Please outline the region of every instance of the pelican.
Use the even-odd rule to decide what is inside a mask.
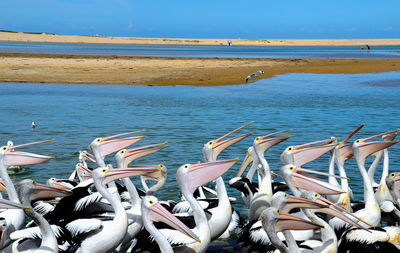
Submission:
[[[359,139],[354,142],[352,146],[353,154],[363,180],[364,190],[364,196],[365,208],[361,209],[353,214],[358,217],[365,221],[370,226],[379,226],[381,219],[381,213],[378,202],[375,199],[371,181],[366,170],[364,165],[366,157],[378,151],[390,147],[398,142],[393,141],[373,142],[368,142],[369,140],[385,135],[393,133],[394,131],[386,133],[380,134],[363,139]],[[329,223],[336,231],[337,235],[341,235],[341,233],[349,227],[342,222],[334,218],[329,221]]]
[[[246,77],[245,82],[247,83],[249,79],[251,79],[259,77],[258,75],[264,74],[264,71],[260,70],[259,70],[255,72]]]
[[[66,227],[71,233],[73,237],[78,237],[87,234],[84,240],[80,242],[80,246],[76,252],[110,252],[116,248],[120,244],[124,237],[128,227],[127,215],[120,201],[115,198],[105,187],[106,184],[114,180],[126,177],[142,175],[157,171],[153,168],[139,167],[134,168],[114,169],[110,169],[106,167],[100,167],[95,169],[92,174],[95,187],[102,196],[109,201],[115,212],[115,217],[111,220],[104,221],[97,219],[78,219],[67,224]]]
[[[141,204],[143,222],[146,229],[152,236],[159,246],[161,252],[166,253],[170,253],[174,252],[169,242],[159,230],[154,226],[153,222],[161,221],[174,228],[195,241],[201,243],[200,239],[184,224],[178,219],[169,212],[159,203],[157,198],[153,196],[145,196],[142,201],[142,206]]]
[[[46,141],[42,141],[29,143],[18,145],[4,146],[0,148],[0,175],[6,187],[8,195],[10,200],[16,203],[20,203],[17,193],[13,183],[10,178],[7,172],[7,167],[12,166],[31,165],[43,163],[48,161],[54,157],[40,155],[26,152],[16,151],[16,149],[30,145],[48,142],[53,140],[48,140]],[[9,209],[0,213],[0,219],[5,219],[7,225],[4,229],[3,235],[0,239],[0,250],[6,246],[11,242],[9,237],[10,233],[22,227],[25,217],[24,212],[20,209]]]
[[[93,152],[96,162],[99,167],[106,167],[104,160],[106,155],[113,153],[135,143],[139,141],[145,137],[143,136],[137,136],[117,138],[118,137],[124,136],[145,131],[146,130],[140,130],[138,131],[128,132],[102,138],[95,138],[89,145],[89,149]],[[119,201],[120,199],[116,185],[113,180],[108,187],[109,190]]]
[[[14,232],[10,235],[12,239],[19,239],[12,243],[8,248],[4,249],[4,252],[10,252],[14,253],[21,252],[58,252],[58,243],[53,229],[55,229],[56,233],[60,233],[58,228],[51,227],[45,218],[31,208],[22,209],[26,215],[34,221],[38,227],[40,231],[37,231],[37,228],[30,228]],[[24,206],[31,206],[31,201],[40,198],[45,198],[63,197],[71,194],[71,191],[35,183],[32,179],[26,179],[18,183],[18,195]]]

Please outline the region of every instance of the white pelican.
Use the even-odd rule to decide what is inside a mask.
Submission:
[[[381,219],[381,211],[378,203],[375,199],[371,181],[366,170],[364,165],[366,157],[378,151],[390,147],[398,142],[393,141],[373,142],[368,142],[369,140],[388,134],[392,133],[394,131],[377,135],[362,139],[358,139],[352,144],[353,154],[363,180],[364,190],[364,196],[365,208],[361,209],[354,213],[358,217],[364,221],[371,226],[379,226]],[[335,230],[338,236],[348,228],[348,225],[334,218],[329,221],[329,223]]]
[[[2,251],[15,253],[20,252],[58,252],[58,243],[53,228],[58,235],[60,228],[51,227],[45,218],[31,208],[28,208],[23,210],[27,216],[33,220],[38,227],[34,228],[30,228],[14,232],[10,235],[12,239],[17,240]],[[23,205],[30,206],[32,200],[43,198],[48,198],[63,197],[71,194],[71,191],[36,183],[30,179],[26,179],[18,183],[18,195]]]
[[[100,167],[92,171],[93,180],[97,190],[112,206],[115,212],[115,216],[112,220],[104,221],[97,219],[78,219],[67,224],[66,227],[71,233],[74,238],[83,234],[87,234],[84,240],[80,242],[80,246],[76,252],[110,252],[116,248],[120,244],[126,233],[128,224],[125,210],[120,201],[115,198],[112,194],[108,192],[104,185],[114,180],[126,177],[142,175],[156,171],[154,170],[156,169],[143,167],[139,168],[109,169],[106,167]]]
[[[188,236],[195,241],[200,242],[200,239],[184,224],[178,219],[169,212],[159,203],[157,198],[153,196],[145,196],[142,201],[141,209],[142,211],[143,222],[146,229],[151,235],[157,243],[159,247],[161,252],[166,253],[172,253],[174,252],[169,242],[159,230],[154,226],[153,222],[163,222],[175,229]]]
[[[12,202],[20,203],[16,190],[13,183],[10,178],[7,172],[7,168],[10,166],[14,166],[31,165],[43,163],[48,161],[54,157],[39,155],[35,154],[26,152],[16,151],[16,149],[30,145],[48,142],[49,141],[41,141],[39,142],[35,142],[18,145],[14,146],[4,146],[0,148],[0,175],[6,187],[9,198]],[[3,235],[0,239],[0,250],[6,246],[11,242],[9,237],[10,233],[21,228],[24,222],[25,216],[22,210],[18,209],[10,209],[0,213],[0,218],[5,219],[7,225],[4,229]]]

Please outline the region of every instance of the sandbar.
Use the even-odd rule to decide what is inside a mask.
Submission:
[[[247,75],[261,69],[266,73],[260,78],[268,78],[276,75],[288,73],[338,73],[347,74],[400,71],[400,59],[276,59],[254,58],[200,58],[178,57],[144,57],[122,56],[67,55],[39,54],[11,53],[0,53],[0,82],[33,83],[59,83],[82,84],[124,84],[147,85],[181,85],[210,86],[243,84]],[[254,78],[251,82],[258,80]]]
[[[232,41],[232,45],[249,46],[362,46],[367,44],[371,46],[381,46],[400,45],[400,39],[315,39],[248,39],[232,38],[210,39],[176,38],[149,38],[127,37],[114,37],[97,35],[93,36],[63,35],[44,33],[34,33],[10,32],[0,31],[0,41],[31,42],[67,43],[89,43],[112,44],[139,44],[178,45],[226,45],[228,41]]]

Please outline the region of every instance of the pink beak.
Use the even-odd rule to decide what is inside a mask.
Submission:
[[[169,142],[162,142],[164,143],[160,143],[141,147],[129,149],[126,149],[125,152],[124,167],[126,167],[133,161],[139,158],[152,154],[161,150],[167,147],[169,145],[165,145]]]
[[[226,138],[236,132],[253,123],[255,122],[253,121],[240,127],[234,130],[215,140],[214,139],[213,150],[213,159],[216,160],[218,156],[223,150],[232,145],[246,138],[255,132],[251,132],[234,138],[223,140]]]
[[[183,223],[163,207],[162,207],[160,203],[157,203],[150,207],[149,219],[155,222],[162,222],[174,228],[184,234],[199,242],[201,242],[198,236],[190,229]]]
[[[186,165],[184,166],[188,166],[188,183],[190,192],[192,193],[199,187],[217,178],[222,175],[238,161],[238,159],[234,159],[230,160],[223,160],[196,164]]]
[[[260,149],[262,152],[266,152],[271,147],[289,139],[292,136],[274,136],[274,135],[290,131],[293,129],[287,129],[289,130],[285,130],[276,132],[260,137],[259,146],[260,144]]]
[[[144,165],[139,167],[134,167],[115,169],[110,169],[106,174],[106,176],[103,181],[103,185],[105,185],[115,180],[123,178],[128,177],[140,176],[155,172],[158,170],[158,165]]]
[[[115,138],[118,137],[127,135],[146,131],[144,130],[138,130],[140,131],[135,131],[131,132],[123,133],[107,137],[95,139],[100,141],[100,154],[102,158],[102,159],[109,154],[116,152],[139,141],[145,137],[143,136],[135,136],[131,137]]]
[[[68,190],[61,188],[54,187],[42,184],[36,183],[35,184],[35,189],[33,193],[31,194],[30,199],[33,200],[54,198],[59,197],[63,197],[71,195],[73,193],[69,190]]]
[[[276,232],[281,232],[287,230],[302,230],[317,229],[325,227],[323,226],[308,220],[303,219],[299,217],[295,216],[289,214],[281,213],[278,221],[275,226]]]

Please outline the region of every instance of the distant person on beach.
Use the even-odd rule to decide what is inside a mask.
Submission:
[[[366,47],[368,52],[370,52],[370,47],[367,43]]]
[[[360,51],[363,52],[364,48],[364,46],[361,46]]]

